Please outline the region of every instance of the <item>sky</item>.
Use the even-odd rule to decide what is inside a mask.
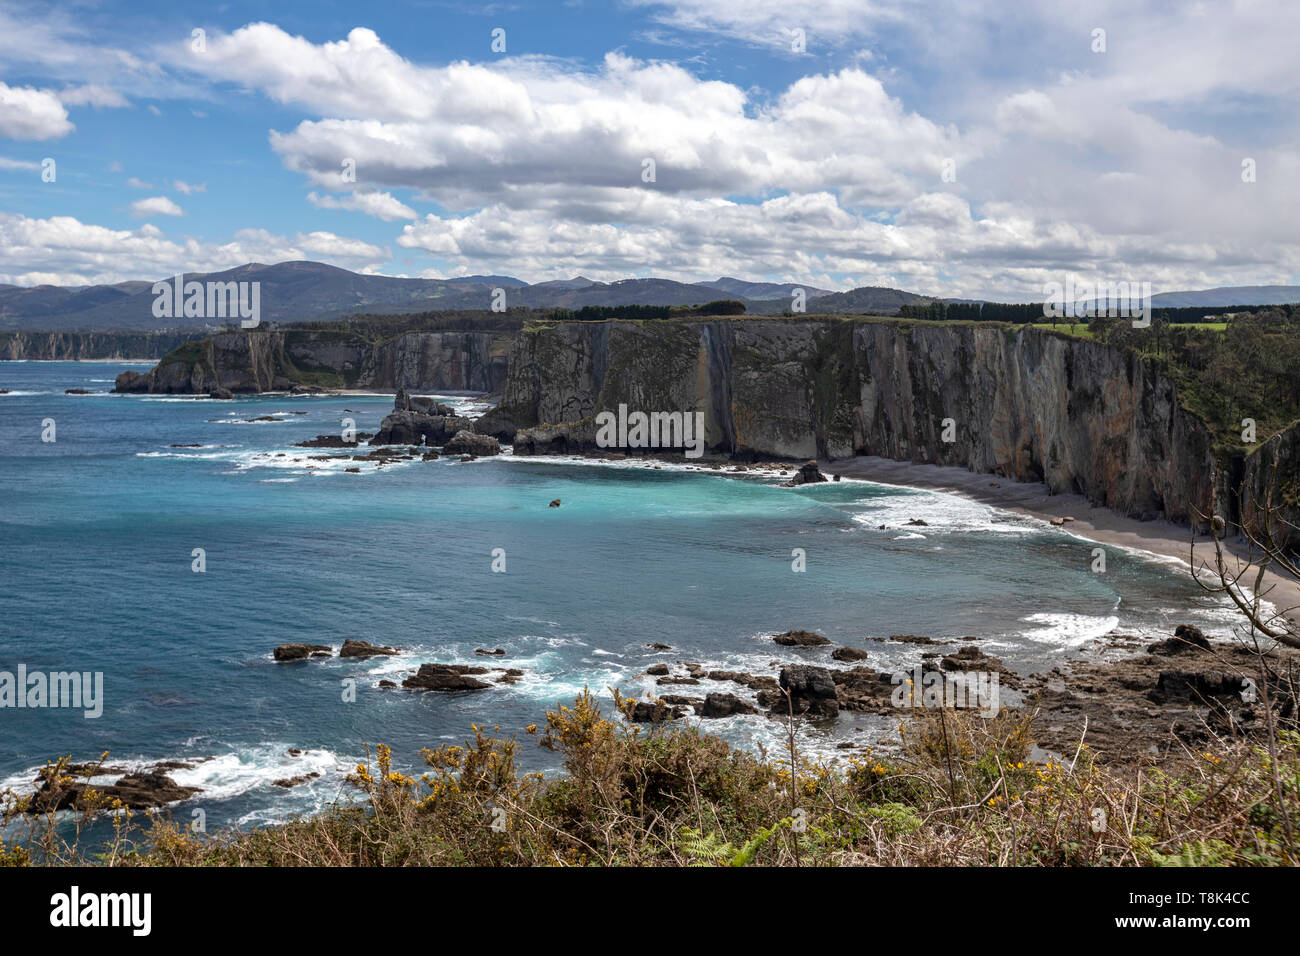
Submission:
[[[728,276],[841,290],[871,284],[947,296],[1030,302],[1067,275],[1098,281],[1150,281],[1155,292],[1229,285],[1300,284],[1300,4],[1293,0],[968,3],[961,0],[636,0],[485,4],[431,0],[196,4],[185,0],[46,4],[0,0],[0,283],[82,285],[225,269],[245,263],[311,259],[362,272],[427,278],[500,273],[532,282],[583,275],[601,282],[646,275],[693,282]]]

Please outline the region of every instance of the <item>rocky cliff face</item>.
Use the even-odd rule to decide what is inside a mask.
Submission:
[[[1300,422],[1261,444],[1255,453],[1232,460],[1222,482],[1221,499],[1230,504],[1240,501],[1239,513],[1223,512],[1231,521],[1245,526],[1258,536],[1292,547],[1300,546]]]
[[[514,439],[517,452],[576,451],[595,446],[595,413],[623,405],[647,412],[699,411],[704,414],[707,448],[727,454],[811,458],[867,454],[917,462],[951,465],[1022,481],[1043,481],[1054,493],[1072,492],[1131,516],[1186,521],[1215,504],[1216,471],[1210,434],[1202,423],[1179,406],[1174,385],[1126,352],[1034,329],[818,319],[565,323],[525,331],[515,338],[501,406],[480,423],[479,431]]]
[[[187,342],[202,337],[202,332],[87,332],[16,331],[0,333],[0,360],[55,360],[74,361],[97,360],[157,359]]]
[[[247,393],[289,389],[295,385],[333,387],[491,392],[500,387],[506,376],[505,341],[498,342],[499,332],[411,332],[384,342],[374,343],[348,331],[232,331],[187,344],[168,354],[149,374],[125,373],[117,379],[118,391],[202,394],[218,389]]]

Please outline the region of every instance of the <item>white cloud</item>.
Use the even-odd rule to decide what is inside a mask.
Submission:
[[[129,101],[120,93],[115,90],[95,84],[85,85],[67,88],[58,93],[59,100],[66,106],[91,106],[97,108],[120,108],[130,106]]]
[[[631,5],[645,8],[652,18],[665,25],[697,34],[723,34],[757,45],[791,50],[792,29],[804,30],[810,48],[840,46],[869,38],[879,30],[904,21],[908,8],[903,4],[877,0],[704,0],[629,0]],[[919,15],[915,3],[910,6],[914,17]]]
[[[0,169],[7,170],[15,170],[34,171],[42,169],[40,163],[34,161],[16,160],[11,158],[0,156]]]
[[[177,216],[183,216],[185,211],[170,198],[163,196],[156,196],[131,202],[131,213],[134,218],[145,218],[156,215]]]
[[[0,9],[0,59],[21,45],[55,77],[138,94],[147,86],[259,92],[302,115],[270,135],[270,147],[288,169],[302,173],[317,208],[358,211],[386,222],[406,221],[397,242],[470,272],[506,271],[537,279],[583,273],[602,278],[653,271],[685,279],[728,274],[828,284],[862,280],[965,295],[1033,297],[1049,272],[1104,269],[1173,286],[1293,281],[1300,277],[1300,236],[1286,210],[1300,207],[1300,142],[1291,123],[1300,93],[1293,48],[1300,31],[1300,6],[1289,0],[1193,5],[1173,13],[1163,0],[1026,0],[1015,15],[952,0],[631,0],[664,29],[698,48],[730,38],[762,46],[787,75],[793,62],[806,74],[775,90],[704,78],[691,67],[610,53],[593,65],[532,56],[428,65],[402,57],[371,30],[358,27],[336,42],[316,43],[265,22],[210,36],[206,54],[195,57],[184,39],[159,47],[162,77],[149,75],[148,58],[91,50],[91,38],[68,19],[25,22],[22,43],[5,37]],[[370,250],[308,233],[291,241],[300,254],[317,244],[371,268]],[[438,214],[422,217],[395,196],[402,188],[437,206]],[[810,55],[792,59],[787,31],[807,30]],[[1106,54],[1090,52],[1090,31],[1099,24],[1109,31]],[[99,65],[95,78],[68,79],[79,57]],[[1258,183],[1240,181],[1245,156],[1258,162]],[[759,58],[737,75],[764,81]],[[646,159],[655,161],[655,182],[641,181]],[[356,182],[342,176],[344,159],[355,165]],[[956,181],[940,177],[946,162],[955,163]],[[274,242],[251,232],[236,243]]]
[[[126,180],[126,185],[135,189],[148,190],[152,190],[155,188],[153,184],[148,182],[143,181],[136,177],[132,176]]]
[[[487,66],[459,62],[443,67],[419,67],[390,50],[370,30],[354,29],[344,41],[317,45],[267,24],[255,24],[212,39],[204,58],[186,57],[183,65],[212,77],[262,89],[272,98],[326,115],[272,135],[271,143],[289,168],[304,173],[312,184],[334,190],[347,189],[342,160],[354,161],[356,182],[369,190],[415,187],[439,202],[463,208],[506,198],[509,191],[562,183],[579,189],[640,184],[646,160],[654,160],[656,189],[700,196],[830,188],[844,189],[852,201],[902,202],[935,176],[942,158],[962,149],[957,134],[905,109],[875,78],[856,68],[798,80],[770,106],[754,107],[744,90],[730,83],[701,79],[679,66],[609,53],[595,71],[547,60],[513,59]]]
[[[408,220],[418,218],[417,213],[387,192],[367,192],[354,193],[339,197],[310,192],[307,197],[310,202],[319,208],[357,211],[385,221]]]
[[[198,184],[192,184],[179,179],[174,181],[173,186],[175,190],[185,195],[189,195],[206,192],[206,183]]]
[[[67,112],[58,96],[50,90],[40,90],[30,87],[11,87],[0,81],[0,137],[14,139],[41,140],[59,138],[71,132],[75,128],[67,117]]]
[[[133,229],[112,229],[61,215],[44,219],[0,212],[0,283],[80,285],[165,277],[179,272],[207,272],[223,270],[252,261],[271,262],[312,258],[350,269],[373,269],[389,257],[385,249],[361,241],[321,231],[285,237],[258,229],[240,230],[223,243],[204,243],[191,238],[173,239],[148,222]]]

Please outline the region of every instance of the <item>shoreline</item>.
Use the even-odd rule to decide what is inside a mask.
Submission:
[[[1163,519],[1145,521],[1127,517],[1076,494],[1051,494],[1043,483],[1019,482],[992,474],[973,473],[959,467],[912,463],[870,456],[857,456],[853,458],[817,461],[824,474],[955,494],[997,508],[1049,522],[1054,518],[1071,517],[1075,519],[1060,528],[1084,539],[1177,561],[1183,573],[1190,573],[1189,556],[1191,529]],[[1264,579],[1272,587],[1265,599],[1280,609],[1300,607],[1300,582],[1269,572]],[[1214,553],[1207,536],[1198,536],[1197,557],[1207,559]],[[1226,550],[1235,553],[1241,550],[1240,538],[1225,542]]]

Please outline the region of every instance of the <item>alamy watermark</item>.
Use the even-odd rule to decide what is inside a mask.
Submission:
[[[1044,284],[1044,316],[1049,319],[1090,319],[1099,316],[1132,318],[1135,329],[1149,327],[1151,320],[1152,287],[1149,281],[1097,281],[1079,280],[1068,274],[1064,283],[1053,281]]]
[[[85,719],[99,718],[103,712],[103,672],[60,671],[56,672],[28,671],[26,664],[18,664],[16,672],[0,671],[0,708],[57,708],[82,709]]]
[[[935,670],[925,670],[918,664],[911,672],[896,672],[891,675],[891,682],[895,687],[891,699],[893,706],[900,708],[947,708],[980,710],[981,716],[989,718],[996,716],[1000,708],[999,697],[1000,688],[998,672],[970,671],[947,673]]]
[[[601,448],[622,449],[653,448],[684,449],[685,458],[700,458],[704,452],[705,429],[703,412],[654,412],[633,411],[629,413],[627,405],[620,403],[616,414],[612,411],[601,411],[594,417],[597,425],[596,445]]]
[[[184,273],[154,284],[151,291],[155,298],[152,311],[155,318],[181,318],[220,319],[240,317],[240,328],[253,329],[260,325],[260,281],[184,281]]]

